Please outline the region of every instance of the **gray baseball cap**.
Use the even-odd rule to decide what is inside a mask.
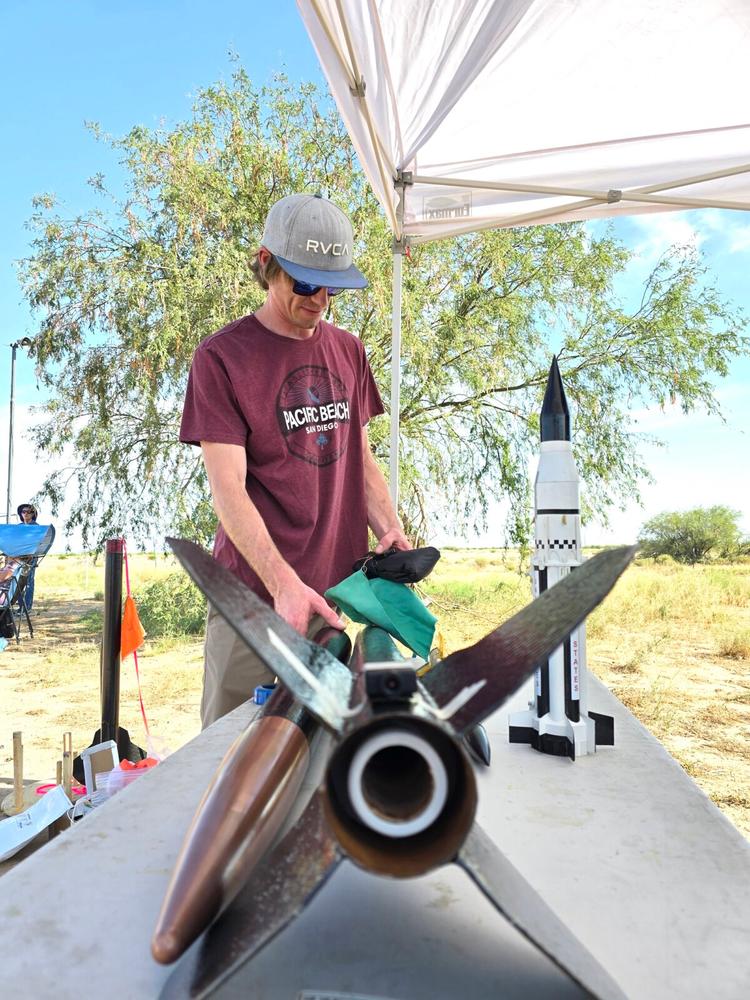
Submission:
[[[311,285],[341,288],[365,288],[368,281],[352,263],[353,230],[348,217],[336,205],[319,195],[294,194],[283,198],[274,204],[268,213],[261,244],[275,256],[284,271],[294,279]]]

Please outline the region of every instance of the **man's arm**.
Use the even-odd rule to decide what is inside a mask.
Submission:
[[[407,550],[413,547],[406,537],[396,511],[393,506],[388,486],[381,470],[372,453],[366,428],[363,428],[363,442],[365,486],[368,520],[369,525],[378,540],[375,552],[380,553],[393,546],[400,550]]]
[[[304,583],[284,559],[273,541],[261,516],[246,492],[245,484],[247,468],[245,450],[242,446],[202,441],[201,448],[212,494],[214,509],[224,529],[238,550],[262,580],[273,599],[276,612],[298,631],[304,635],[313,615],[320,614],[326,622],[337,628],[344,628],[344,623],[322,597]]]

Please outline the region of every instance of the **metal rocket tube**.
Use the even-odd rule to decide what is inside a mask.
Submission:
[[[372,872],[399,877],[420,875],[455,858],[473,822],[478,797],[472,764],[452,730],[437,718],[399,691],[398,667],[407,665],[388,635],[378,628],[367,628],[358,635],[351,661],[357,679],[352,699],[363,706],[331,757],[326,780],[326,816],[336,838],[352,861]],[[381,674],[380,695],[366,697],[368,671]]]
[[[174,962],[236,896],[283,827],[306,775],[314,742],[323,734],[319,724],[281,684],[258,715],[230,747],[198,807],[176,863],[152,939],[152,955],[162,964]],[[348,652],[348,638],[331,628],[315,639],[330,647],[338,645],[343,656]]]
[[[454,859],[473,824],[477,799],[476,782],[472,765],[459,742],[436,722],[399,712],[377,717],[342,741],[330,761],[326,784],[326,816],[333,834],[351,860],[368,871],[395,877],[414,877]]]
[[[387,837],[402,838],[423,832],[438,818],[447,801],[448,781],[445,765],[428,740],[421,735],[395,725],[372,735],[361,744],[352,758],[347,780],[348,796],[357,818],[368,828]]]

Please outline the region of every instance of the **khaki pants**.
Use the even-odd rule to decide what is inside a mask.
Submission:
[[[204,729],[252,697],[256,686],[273,683],[276,677],[215,610],[209,604],[204,651],[204,674],[201,707],[201,722]],[[325,623],[321,616],[314,614],[307,632],[308,639],[313,637]]]

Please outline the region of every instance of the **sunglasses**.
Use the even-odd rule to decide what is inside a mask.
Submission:
[[[301,281],[293,280],[293,292],[297,295],[307,297],[317,294],[323,286],[315,286]],[[327,287],[326,289],[329,297],[334,296],[345,290],[345,289],[334,287]]]

